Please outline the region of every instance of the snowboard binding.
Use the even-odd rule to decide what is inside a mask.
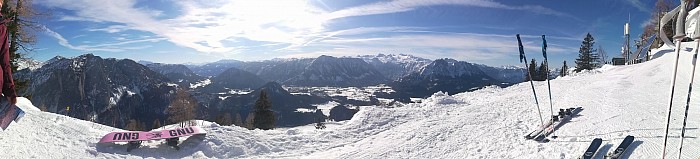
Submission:
[[[141,144],[141,141],[132,141],[128,142],[127,152],[129,152],[134,149],[139,148]]]
[[[170,138],[166,139],[166,143],[167,145],[172,147],[176,149],[177,150],[179,150],[180,149],[178,145],[179,139],[180,138],[176,137],[174,138]]]

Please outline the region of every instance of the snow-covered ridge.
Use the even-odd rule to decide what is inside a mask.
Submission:
[[[18,67],[17,70],[28,69],[32,71],[37,70],[35,69],[41,68],[44,64],[44,62],[38,61],[32,59],[26,58],[21,58],[23,59],[19,59],[17,62]]]
[[[428,64],[431,60],[411,55],[407,54],[397,54],[399,55],[393,54],[383,54],[379,53],[381,54],[371,55],[358,55],[357,58],[360,58],[366,61],[374,59],[378,60],[384,63],[423,63],[428,62]]]
[[[434,61],[425,67],[420,70],[420,74],[423,76],[439,75],[444,76],[457,77],[466,75],[468,76],[477,73],[482,72],[475,65],[464,61],[459,61],[452,59],[444,58],[446,59],[439,59]]]

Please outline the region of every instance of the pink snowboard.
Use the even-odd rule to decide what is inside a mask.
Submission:
[[[141,131],[121,132],[113,132],[103,136],[99,143],[114,142],[121,142],[138,141],[151,140],[166,139],[170,138],[179,137],[189,136],[197,134],[207,134],[204,130],[196,126],[190,126],[190,127],[170,129],[166,129],[157,131],[153,131],[145,132]]]

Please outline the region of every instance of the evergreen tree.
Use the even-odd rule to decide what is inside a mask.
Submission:
[[[237,112],[233,122],[234,125],[242,127],[246,127],[245,126],[243,123],[241,115],[238,113]]]
[[[547,78],[548,72],[549,70],[547,69],[545,64],[544,61],[543,61],[538,69],[538,78],[535,80],[540,81],[545,81],[548,77]]]
[[[525,76],[525,81],[536,80],[537,75],[537,71],[536,60],[533,58],[531,61],[531,62],[528,69],[529,73],[526,73]],[[532,78],[529,76],[532,76],[536,78]]]
[[[233,125],[233,120],[230,113],[225,113],[223,116],[223,124],[227,126],[229,126]]]
[[[568,68],[569,69],[567,65],[566,61],[564,61],[563,64],[560,74],[561,77],[566,76],[568,72]]]
[[[272,106],[272,105],[268,98],[267,94],[265,90],[262,90],[258,99],[255,103],[255,108],[254,113],[255,115],[253,120],[253,124],[254,128],[262,129],[263,130],[267,130],[274,129],[276,120],[274,112],[271,110]]]
[[[48,109],[45,104],[40,104],[40,106],[38,107],[41,111],[46,112],[48,111]]]
[[[598,68],[602,67],[602,64],[600,62],[600,55],[599,55],[597,50],[593,50],[590,55],[591,55],[591,59],[590,63],[592,68]]]
[[[583,70],[591,70],[596,66],[595,61],[597,61],[597,57],[598,56],[594,55],[596,51],[597,50],[593,49],[594,42],[595,44],[594,39],[590,33],[588,33],[584,39],[581,45],[579,52],[579,57],[576,59],[575,64],[576,62],[576,67],[575,72],[579,72]]]
[[[249,113],[246,119],[245,125],[244,127],[251,130],[255,129],[254,124],[255,113],[251,112],[252,113]]]
[[[151,130],[160,128],[161,126],[162,128],[162,125],[159,119],[155,119],[153,123],[152,128]]]
[[[230,113],[226,113],[218,115],[215,121],[218,124],[224,126],[229,126],[233,124],[233,121],[231,117]]]

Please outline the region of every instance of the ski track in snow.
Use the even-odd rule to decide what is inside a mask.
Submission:
[[[0,132],[0,151],[0,158],[232,158],[548,158],[576,158],[582,154],[594,138],[603,138],[603,143],[596,156],[600,158],[619,144],[625,136],[633,134],[636,138],[622,158],[660,158],[661,154],[673,65],[674,53],[664,49],[665,55],[645,63],[627,66],[606,66],[598,70],[559,78],[551,81],[554,110],[572,107],[584,107],[581,112],[554,132],[559,137],[546,144],[524,139],[524,135],[539,126],[540,120],[537,114],[529,83],[522,83],[506,88],[489,87],[472,92],[449,95],[438,93],[420,103],[394,108],[364,107],[349,121],[327,123],[327,129],[317,130],[312,125],[263,131],[206,123],[202,127],[209,133],[205,136],[199,136],[182,139],[181,150],[177,151],[165,145],[164,141],[148,141],[140,148],[127,153],[125,143],[96,144],[103,134],[121,130],[68,117],[36,110],[27,99],[22,98],[19,105],[28,113],[19,123],[13,123],[7,131]],[[676,86],[671,128],[668,146],[668,158],[674,158],[678,153],[679,137],[689,80],[692,54],[687,49],[683,49]],[[700,124],[699,93],[694,93],[690,105],[683,158],[696,158],[700,156]],[[546,82],[535,82],[543,116],[550,114],[550,106]],[[690,47],[693,43],[684,43],[684,47]]]

